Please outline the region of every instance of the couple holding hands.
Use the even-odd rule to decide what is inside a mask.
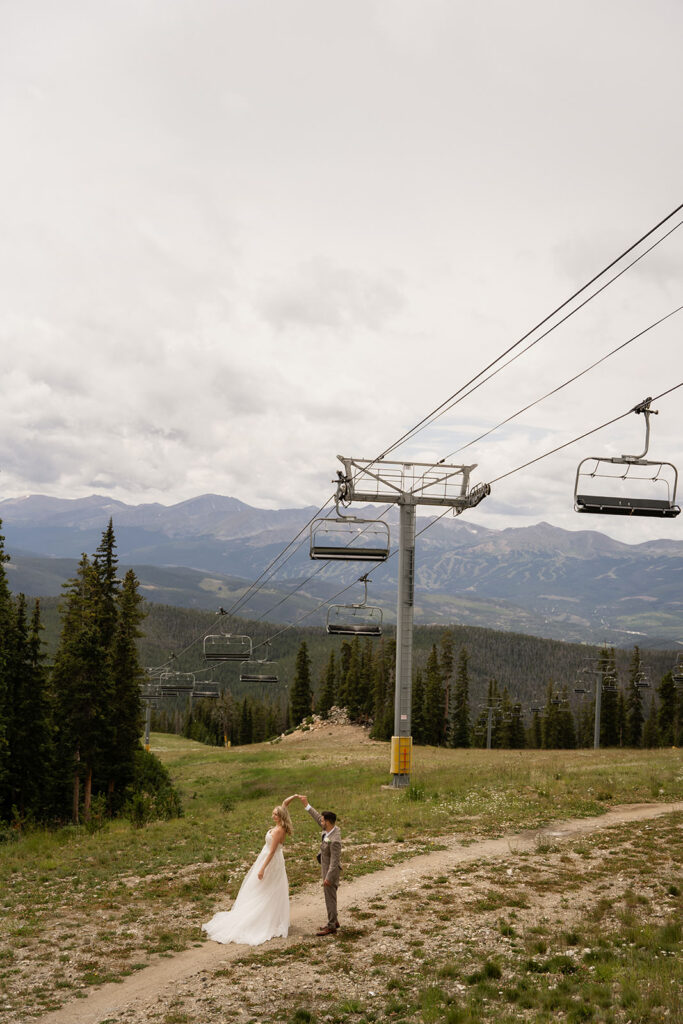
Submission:
[[[337,913],[337,892],[341,868],[341,835],[334,812],[325,811],[321,814],[309,803],[306,795],[294,794],[273,809],[272,817],[274,824],[265,836],[265,844],[246,876],[230,911],[218,913],[202,928],[212,940],[224,943],[234,942],[257,945],[277,936],[287,936],[290,922],[289,891],[284,859],[283,847],[287,837],[294,834],[288,806],[294,799],[299,799],[309,814],[322,830],[320,851],[317,857],[320,864],[328,923],[317,931],[318,936],[333,934],[340,928]]]

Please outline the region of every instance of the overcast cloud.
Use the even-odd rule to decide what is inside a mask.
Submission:
[[[676,0],[489,1],[475,5],[452,0],[145,0],[7,0],[0,6],[0,322],[0,499],[38,492],[69,498],[104,492],[125,501],[172,503],[209,491],[268,507],[322,504],[331,492],[337,453],[374,458],[681,202],[682,5]],[[579,313],[393,456],[423,462],[448,455],[683,303],[683,227]],[[682,312],[581,380],[452,460],[480,463],[473,479],[491,480],[683,380]],[[572,512],[573,478],[580,457],[642,450],[643,418],[634,416],[500,483],[471,516],[491,527],[546,521],[571,529],[597,528],[634,543],[661,535],[681,539],[681,521],[586,519]],[[658,404],[650,455],[682,464],[681,389]]]

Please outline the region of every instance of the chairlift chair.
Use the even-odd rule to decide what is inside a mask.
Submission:
[[[276,663],[269,659],[270,644],[266,644],[266,656],[262,659],[252,659],[244,661],[241,665],[240,670],[240,682],[255,683],[279,683],[279,677],[276,668]]]
[[[650,432],[649,416],[657,413],[649,408],[652,399],[648,398],[632,411],[644,414],[646,427],[645,448],[641,455],[623,455],[619,457],[588,457],[581,461],[577,469],[574,493],[574,507],[576,512],[587,513],[672,518],[680,514],[680,507],[675,503],[678,477],[677,468],[670,462],[649,460],[645,458],[649,448]],[[600,491],[608,490],[613,493],[588,493],[592,488],[589,482],[596,479],[609,481]]]
[[[169,670],[164,670],[160,676],[160,682],[162,691],[172,689],[184,692],[192,691],[195,687],[196,680],[194,673],[173,672]]]
[[[203,650],[204,658],[208,661],[231,662],[241,662],[252,658],[252,639],[248,636],[224,634],[212,634],[205,637],[203,643]]]
[[[327,633],[333,635],[381,636],[383,615],[381,608],[367,604],[367,588],[368,582],[367,574],[360,578],[360,582],[364,582],[365,594],[363,602],[356,604],[330,606],[327,616]]]
[[[390,555],[390,534],[388,524],[381,519],[368,520],[353,516],[345,516],[340,513],[337,504],[337,516],[333,518],[321,518],[313,520],[310,530],[310,555],[311,559],[384,562]]]

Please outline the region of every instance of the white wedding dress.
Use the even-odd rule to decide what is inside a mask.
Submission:
[[[201,927],[212,940],[222,943],[230,942],[257,945],[277,936],[287,937],[290,920],[289,894],[282,842],[278,847],[266,869],[262,880],[258,880],[258,873],[269,852],[272,829],[266,834],[264,846],[244,879],[231,910],[216,913],[210,921]]]

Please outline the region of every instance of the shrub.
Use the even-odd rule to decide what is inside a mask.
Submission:
[[[170,776],[166,768],[156,756],[141,747],[136,751],[133,782],[128,788],[124,812],[134,826],[140,828],[152,820],[169,819],[182,816],[182,808],[180,798],[172,783]]]

